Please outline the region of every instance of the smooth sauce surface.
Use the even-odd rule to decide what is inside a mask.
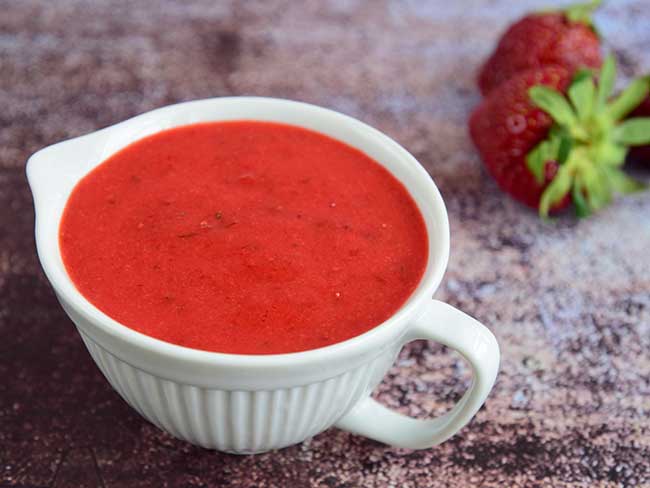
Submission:
[[[318,133],[291,126],[264,122],[239,121],[197,124],[161,132],[131,144],[94,169],[73,190],[60,224],[60,245],[65,266],[77,289],[96,307],[124,325],[155,338],[196,349],[239,354],[269,354],[302,351],[336,343],[361,334],[388,319],[414,291],[427,265],[428,241],[423,217],[405,188],[384,168],[356,149]]]

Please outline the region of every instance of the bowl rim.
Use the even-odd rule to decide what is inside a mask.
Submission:
[[[392,331],[398,323],[402,323],[417,315],[423,301],[428,300],[439,285],[447,265],[449,254],[449,224],[446,209],[439,190],[424,167],[403,147],[387,135],[357,119],[333,110],[302,102],[278,98],[260,97],[218,97],[185,102],[161,107],[91,133],[43,148],[31,156],[27,164],[27,177],[33,194],[36,213],[35,229],[37,250],[42,267],[66,312],[71,311],[84,319],[106,337],[135,346],[140,350],[197,364],[218,365],[246,369],[289,367],[294,368],[324,360],[335,361],[355,354],[373,350],[377,353],[385,348],[387,339],[393,337]],[[52,236],[42,216],[45,212],[46,200],[40,193],[45,192],[42,171],[45,166],[56,163],[57,155],[50,150],[65,145],[71,147],[82,140],[101,145],[111,134],[139,121],[168,116],[179,110],[196,109],[208,104],[213,105],[243,104],[268,105],[277,110],[289,109],[303,111],[306,117],[314,114],[362,132],[373,140],[375,144],[393,153],[416,172],[431,199],[433,211],[427,213],[418,202],[411,185],[385,166],[404,186],[416,203],[425,221],[429,243],[429,254],[425,271],[418,285],[404,304],[387,320],[363,333],[343,341],[319,348],[296,352],[257,355],[225,353],[195,349],[167,342],[136,331],[118,322],[99,310],[80,293],[57,261],[60,257],[58,232],[62,210],[55,221],[56,235]],[[91,170],[101,163],[118,149],[102,156],[75,180],[73,187]],[[56,195],[67,203],[70,192]],[[299,123],[285,122],[279,116],[277,122],[305,127]],[[430,234],[434,225],[439,230],[434,237]],[[437,259],[432,259],[431,252],[435,246]],[[206,118],[202,121],[217,121],[226,119]],[[350,142],[340,141],[358,149],[364,151]],[[171,125],[178,128],[191,122]],[[244,120],[270,120],[252,117]],[[132,138],[131,142],[138,141],[141,137]],[[84,330],[92,336],[92,331]]]

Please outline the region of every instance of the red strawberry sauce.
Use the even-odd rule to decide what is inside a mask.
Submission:
[[[318,133],[291,126],[266,122],[238,121],[190,125],[161,132],[134,143],[109,158],[82,179],[72,192],[60,224],[60,246],[66,270],[79,291],[100,310],[128,327],[158,339],[193,348],[226,353],[255,354],[289,353],[330,345],[366,332],[394,314],[412,293],[423,275],[428,256],[428,241],[423,217],[404,187],[389,172],[360,151]]]

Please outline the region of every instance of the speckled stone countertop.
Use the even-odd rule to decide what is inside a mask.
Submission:
[[[536,215],[504,197],[483,170],[466,134],[466,118],[479,99],[473,82],[475,70],[507,23],[527,10],[548,4],[543,1],[364,1],[254,2],[172,1],[0,0],[0,486],[38,487],[386,487],[585,487],[650,486],[650,192],[625,199],[589,220],[578,222],[569,217],[545,224]],[[437,295],[485,322],[499,338],[503,356],[501,373],[487,404],[461,433],[439,447],[421,451],[397,450],[333,429],[297,446],[264,455],[239,457],[207,451],[173,439],[144,421],[117,396],[93,364],[73,326],[62,311],[38,265],[34,249],[32,200],[23,173],[26,157],[43,146],[105,126],[150,109],[178,101],[233,94],[256,94],[298,99],[330,107],[359,118],[392,136],[418,157],[436,181],[448,205],[452,235],[450,268]],[[457,400],[468,384],[469,371],[457,355],[436,344],[418,342],[407,347],[376,394],[381,401],[408,414],[424,417],[442,412]],[[650,4],[645,0],[612,1],[597,17],[609,49],[617,52],[625,77],[650,69]],[[638,176],[649,178],[650,169],[637,166]]]

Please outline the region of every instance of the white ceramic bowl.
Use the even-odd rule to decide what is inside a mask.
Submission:
[[[299,443],[333,425],[396,446],[422,449],[444,441],[466,424],[486,399],[497,374],[500,353],[495,338],[482,324],[450,306],[431,299],[445,271],[449,250],[449,229],[446,211],[439,192],[426,171],[406,150],[382,133],[348,116],[309,104],[269,98],[239,97],[200,100],[164,107],[81,137],[52,145],[34,154],[27,164],[27,175],[34,197],[36,213],[36,243],[41,264],[63,308],[72,319],[95,362],[116,391],[145,418],[176,437],[204,447],[238,453],[262,452]],[[116,151],[145,136],[177,126],[198,122],[249,119],[288,123],[321,132],[357,148],[384,166],[406,186],[423,214],[429,237],[429,259],[425,274],[416,291],[393,317],[366,333],[343,342],[311,351],[274,355],[240,355],[216,353],[185,348],[146,336],[118,323],[89,303],[77,290],[64,269],[58,242],[59,221],[70,192],[82,177]],[[402,345],[418,338],[435,340],[457,350],[470,362],[474,375],[471,388],[448,414],[433,420],[413,420],[383,407],[368,396],[389,369]]]

